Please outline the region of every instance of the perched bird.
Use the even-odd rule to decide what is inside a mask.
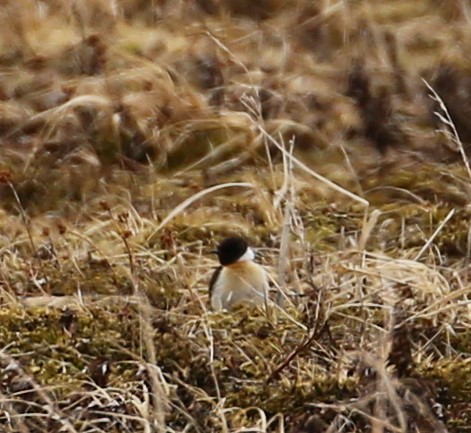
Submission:
[[[255,253],[244,238],[240,237],[231,237],[222,241],[215,252],[218,256],[221,266],[217,268],[212,276],[209,287],[209,293],[212,310],[219,311],[225,309],[229,310],[236,306],[241,304],[264,305],[268,291],[268,282],[265,270],[259,265],[254,262]]]

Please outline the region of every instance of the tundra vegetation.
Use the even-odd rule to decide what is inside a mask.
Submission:
[[[471,222],[471,121],[471,8],[467,0],[341,0],[161,0],[149,2],[137,0],[4,0],[0,12],[0,431],[9,433],[78,432],[286,432],[290,433],[343,432],[470,432],[471,421]],[[217,260],[209,253],[220,239],[233,234],[245,234],[258,249],[258,260],[266,266],[280,308],[214,313],[208,309],[207,284]]]

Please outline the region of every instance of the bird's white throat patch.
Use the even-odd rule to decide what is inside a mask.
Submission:
[[[254,260],[255,256],[255,254],[254,250],[250,247],[248,247],[246,251],[237,261],[237,262],[250,261]]]

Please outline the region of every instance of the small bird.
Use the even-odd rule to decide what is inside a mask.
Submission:
[[[214,252],[218,255],[221,266],[216,269],[210,281],[209,288],[209,293],[212,310],[219,311],[225,309],[229,310],[236,306],[241,304],[264,305],[267,299],[268,287],[269,289],[266,272],[262,267],[254,262],[255,254],[253,250],[244,238],[240,237],[229,237],[222,241]]]

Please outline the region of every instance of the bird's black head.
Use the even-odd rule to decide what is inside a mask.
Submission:
[[[229,237],[222,241],[218,246],[215,252],[218,256],[220,262],[222,266],[226,266],[232,264],[236,262],[242,257],[246,254],[249,249],[248,243],[244,238],[240,237]]]

